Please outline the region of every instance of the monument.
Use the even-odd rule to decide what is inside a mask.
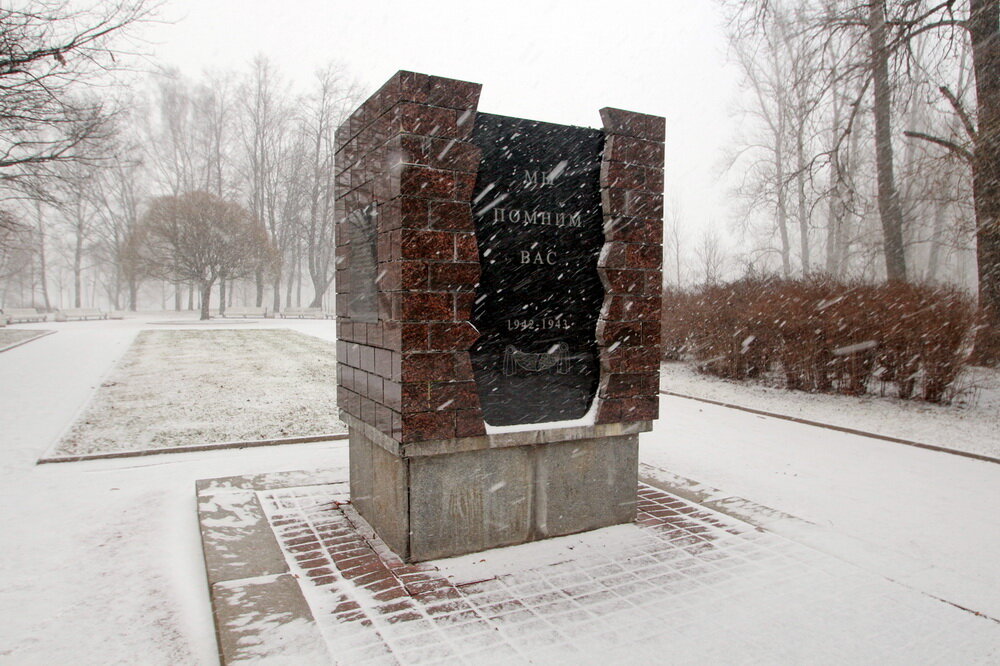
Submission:
[[[601,109],[602,130],[574,127],[477,112],[480,84],[400,71],[343,123],[336,134],[338,401],[350,434],[350,488],[353,505],[393,551],[408,561],[434,559],[632,521],[635,515],[638,434],[649,430],[658,410],[664,119],[610,108]]]

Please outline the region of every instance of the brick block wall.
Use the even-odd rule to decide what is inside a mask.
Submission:
[[[664,118],[604,107],[600,112],[606,137],[600,177],[606,241],[597,267],[606,292],[597,330],[601,369],[596,423],[608,423],[657,419],[660,351],[660,315],[662,292],[663,181],[665,122]]]
[[[470,142],[481,85],[409,72],[398,72],[337,130],[337,252],[338,400],[341,409],[403,443],[484,434],[485,430],[468,351],[479,335],[469,322],[480,267],[470,204],[481,152]],[[356,321],[349,315],[350,269],[346,217],[372,204],[377,206],[378,323]]]

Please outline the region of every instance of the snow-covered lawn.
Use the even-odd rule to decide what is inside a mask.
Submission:
[[[47,334],[49,331],[34,329],[18,329],[0,328],[0,351],[4,351],[8,348],[40,336]]]
[[[661,388],[671,392],[874,433],[908,440],[1000,458],[1000,369],[968,368],[956,382],[958,394],[952,404],[946,405],[870,395],[860,397],[792,391],[770,386],[763,382],[735,382],[699,373],[685,363],[671,362],[662,365]]]
[[[254,441],[345,432],[336,410],[336,364],[334,343],[294,331],[249,328],[232,330],[143,330],[112,373],[105,378],[89,406],[51,454],[56,456],[75,455],[239,441]]]

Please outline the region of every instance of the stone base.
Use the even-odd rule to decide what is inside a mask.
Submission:
[[[638,433],[650,430],[650,422],[626,423],[492,435],[402,445],[377,430],[343,413],[350,431],[350,487],[352,504],[396,554],[408,562],[447,557],[629,522],[635,519],[638,460],[637,453]]]

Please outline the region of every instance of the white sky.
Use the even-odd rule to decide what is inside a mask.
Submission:
[[[324,0],[167,0],[162,16],[170,22],[146,30],[156,60],[194,76],[204,69],[243,69],[255,54],[264,53],[292,80],[305,87],[318,67],[334,59],[341,62],[372,91],[397,70],[404,69],[482,83],[481,111],[552,122],[600,127],[598,110],[606,105],[667,117],[667,198],[678,207],[689,244],[710,224],[723,231],[728,224],[727,193],[718,179],[726,145],[733,139],[735,121],[727,111],[737,94],[734,70],[725,63],[725,42],[718,5],[710,0],[535,0],[482,1],[472,0]]]

